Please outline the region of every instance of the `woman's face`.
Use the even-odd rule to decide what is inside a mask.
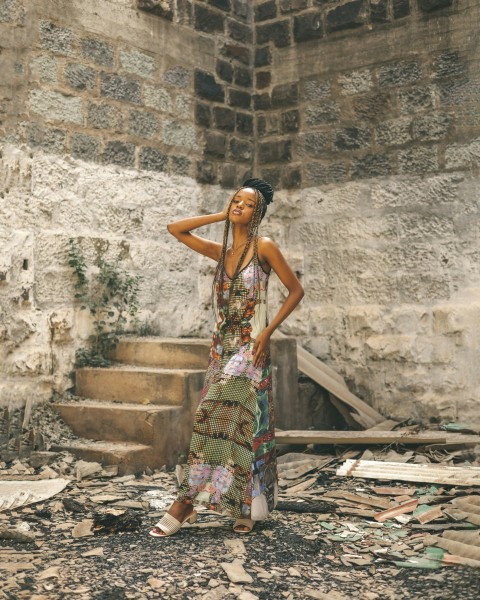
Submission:
[[[235,224],[248,225],[252,218],[257,201],[255,191],[253,188],[246,187],[240,189],[235,195],[230,206],[229,215],[229,219],[231,223]]]

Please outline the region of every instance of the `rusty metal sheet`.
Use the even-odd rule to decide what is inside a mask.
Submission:
[[[336,471],[337,476],[350,476],[383,480],[435,483],[460,486],[480,485],[480,467],[453,467],[435,464],[406,464],[377,461],[357,460],[347,460]]]
[[[397,506],[395,506],[374,515],[375,520],[379,522],[383,522],[391,518],[408,513],[413,512],[418,504],[418,498],[415,498]]]

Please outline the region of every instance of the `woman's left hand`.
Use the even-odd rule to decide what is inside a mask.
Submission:
[[[254,354],[253,363],[256,368],[266,361],[266,358],[269,351],[270,335],[264,329],[257,337],[255,341],[253,346],[252,353]]]

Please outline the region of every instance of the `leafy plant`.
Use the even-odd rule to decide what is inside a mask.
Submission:
[[[75,298],[82,303],[81,310],[88,309],[93,318],[94,333],[90,347],[77,349],[75,367],[90,366],[107,366],[111,364],[108,355],[118,343],[120,334],[125,333],[125,327],[129,321],[128,317],[134,318],[138,310],[138,296],[140,289],[140,283],[143,277],[139,275],[132,275],[120,267],[120,260],[118,256],[112,263],[100,257],[96,263],[97,270],[92,272],[89,280],[89,270],[84,256],[78,244],[74,238],[69,238],[68,263],[72,269],[76,278],[75,289]]]

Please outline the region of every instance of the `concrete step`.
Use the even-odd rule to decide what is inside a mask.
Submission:
[[[165,406],[146,406],[142,405],[92,401],[87,400],[74,403],[56,403],[55,406],[61,417],[77,436],[95,440],[133,442],[149,445],[153,443],[154,433],[166,435],[171,431],[171,427],[177,420],[182,411],[179,407]]]
[[[84,460],[98,462],[105,466],[112,465],[118,465],[118,475],[125,475],[143,472],[147,461],[152,453],[152,447],[147,445],[128,442],[118,442],[96,441],[84,439],[79,439],[52,446],[52,450],[57,451],[67,451]]]
[[[208,362],[211,340],[198,338],[170,338],[148,337],[129,337],[122,337],[114,350],[109,357],[118,362],[136,365],[153,366],[167,368],[194,369],[201,369],[206,370]]]
[[[96,368],[84,367],[76,370],[76,395],[87,398],[94,398],[98,400],[112,401],[143,404],[144,403],[163,405],[182,406],[189,395],[192,388],[201,389],[206,370],[192,369],[170,369],[140,366],[124,365],[116,365],[108,368]]]

